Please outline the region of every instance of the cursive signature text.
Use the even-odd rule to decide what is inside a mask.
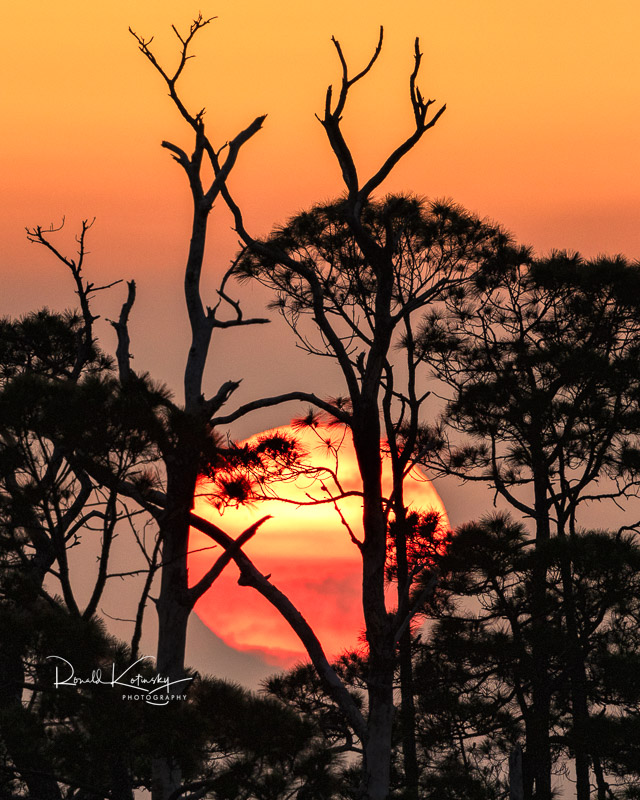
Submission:
[[[74,666],[65,658],[53,655],[46,658],[58,660],[62,665],[55,665],[55,687],[66,686],[78,687],[85,685],[107,685],[113,687],[117,686],[136,690],[136,695],[123,695],[123,699],[142,699],[146,702],[153,705],[167,705],[171,700],[184,699],[187,695],[177,694],[172,687],[194,679],[190,677],[172,681],[168,677],[164,677],[159,674],[147,676],[134,672],[134,668],[143,661],[154,660],[152,656],[143,656],[118,674],[114,662],[111,666],[110,674],[104,674],[103,669],[99,668],[92,671],[90,677],[80,677],[76,675]]]

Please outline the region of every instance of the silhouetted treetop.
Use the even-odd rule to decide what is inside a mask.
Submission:
[[[449,201],[427,201],[409,195],[390,195],[380,201],[369,201],[363,206],[357,230],[345,199],[317,206],[296,216],[254,246],[247,247],[239,257],[233,273],[240,279],[254,279],[276,292],[274,303],[301,339],[297,325],[301,315],[311,314],[321,329],[328,324],[341,332],[346,349],[352,352],[356,345],[368,347],[383,326],[390,332],[417,312],[421,314],[428,305],[453,295],[462,299],[473,284],[491,281],[493,274],[508,269],[528,258],[528,250],[517,246],[503,229],[478,217]],[[324,345],[305,337],[304,346],[316,353],[324,352]]]

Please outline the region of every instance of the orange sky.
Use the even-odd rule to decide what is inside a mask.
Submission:
[[[450,196],[484,215],[492,216],[538,247],[570,246],[588,251],[619,250],[640,256],[638,166],[640,59],[637,48],[640,8],[635,0],[513,2],[509,0],[404,0],[400,3],[329,0],[320,4],[221,0],[200,10],[219,19],[202,34],[183,86],[196,106],[206,105],[219,144],[261,112],[270,114],[264,129],[245,151],[232,183],[254,226],[265,228],[299,208],[340,191],[339,177],[313,113],[321,109],[325,86],[337,77],[337,62],[329,38],[335,33],[353,65],[361,64],[375,43],[379,23],[386,25],[385,49],[373,75],[355,91],[345,121],[361,165],[371,168],[410,123],[406,89],[413,37],[420,34],[425,57],[421,83],[424,92],[448,104],[447,114],[387,185],[431,195]],[[159,277],[161,285],[175,276],[185,244],[186,194],[181,171],[159,147],[162,137],[187,142],[159,79],[137,51],[126,26],[156,37],[159,53],[168,59],[177,52],[168,24],[184,27],[200,6],[165,0],[114,1],[107,3],[37,1],[26,14],[20,4],[4,4],[2,33],[4,166],[3,265],[11,277],[11,264],[41,270],[42,257],[26,246],[21,232],[25,224],[98,215],[93,262],[103,271]]]
[[[337,1],[302,4],[296,1],[221,0],[201,7],[202,13],[219,17],[200,37],[183,84],[186,97],[198,108],[205,105],[214,140],[220,145],[258,114],[269,113],[265,127],[244,150],[231,183],[253,230],[263,230],[309,204],[340,192],[340,176],[313,113],[321,110],[326,85],[339,75],[330,35],[337,35],[353,68],[363,64],[375,43],[379,24],[385,24],[385,47],[373,74],[355,89],[343,123],[364,174],[373,168],[410,125],[407,85],[414,36],[419,33],[425,55],[420,84],[425,94],[447,103],[447,113],[389,180],[385,188],[450,197],[483,215],[493,217],[542,251],[560,247],[640,255],[639,209],[640,61],[637,45],[640,11],[636,0],[551,1],[469,0]],[[164,137],[189,146],[188,135],[173,109],[159,77],[138,52],[126,26],[155,39],[160,57],[169,60],[178,53],[169,23],[185,28],[199,7],[172,0],[112,0],[108,3],[36,0],[26,13],[20,3],[4,4],[2,33],[3,115],[3,197],[0,313],[18,312],[46,303],[56,306],[69,304],[71,285],[45,254],[25,242],[24,225],[66,220],[71,234],[81,218],[96,216],[89,267],[101,280],[136,277],[140,289],[132,327],[138,364],[175,385],[183,361],[186,330],[179,287],[188,237],[189,199],[182,171],[159,146]],[[206,286],[210,291],[236,245],[226,215],[214,216]],[[158,356],[157,317],[175,319],[175,333]],[[117,291],[99,299],[100,312],[112,318],[123,298]],[[233,342],[227,356],[238,357]]]
[[[570,247],[591,255],[607,251],[640,257],[640,96],[640,6],[636,0],[539,0],[532,2],[457,0],[333,0],[304,4],[296,0],[223,0],[190,6],[182,0],[113,0],[103,3],[34,0],[31,4],[4,3],[0,59],[3,78],[2,171],[3,192],[0,314],[17,314],[45,304],[58,308],[73,305],[72,282],[41,248],[26,243],[23,226],[67,219],[66,246],[70,249],[81,218],[98,217],[90,238],[86,276],[98,283],[134,277],[140,286],[131,325],[134,366],[179,389],[188,340],[180,286],[189,232],[189,198],[183,174],[159,143],[166,138],[189,148],[189,139],[159,78],[137,50],[127,26],[155,39],[160,58],[173,58],[178,51],[169,24],[185,29],[196,12],[219,17],[199,38],[183,84],[185,96],[195,109],[206,105],[209,130],[219,146],[259,114],[269,113],[263,130],[244,149],[230,183],[253,231],[262,231],[308,205],[341,192],[340,175],[313,114],[321,111],[326,86],[340,75],[330,36],[338,37],[354,70],[370,57],[380,23],[385,25],[385,47],[372,75],[354,90],[343,124],[363,175],[372,170],[408,130],[411,123],[407,89],[414,37],[420,34],[424,59],[420,82],[424,94],[447,104],[447,113],[388,181],[385,188],[454,199],[478,213],[495,219],[540,251]],[[330,365],[300,355],[284,328],[276,322],[259,330],[230,331],[214,339],[206,392],[214,392],[223,380],[243,378],[236,402],[292,388],[340,392]],[[236,247],[228,216],[218,207],[213,215],[203,300],[212,304],[217,279]],[[274,410],[236,425],[234,435],[243,436],[287,421],[298,409]],[[125,294],[121,286],[97,298],[96,313],[114,319]],[[466,493],[462,502],[442,493],[454,523],[471,517],[475,510]],[[261,310],[263,295],[248,292],[244,305]],[[106,324],[102,329],[105,348],[114,349],[113,334]]]

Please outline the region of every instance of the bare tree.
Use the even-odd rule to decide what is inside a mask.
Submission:
[[[411,575],[403,549],[405,544],[403,481],[411,468],[418,421],[427,393],[419,393],[415,379],[421,356],[416,350],[412,321],[425,307],[453,291],[462,291],[474,268],[494,258],[519,258],[504,233],[445,203],[425,208],[415,199],[400,197],[377,203],[370,198],[399,161],[441,117],[444,107],[429,115],[433,101],[424,99],[416,83],[422,56],[416,39],[409,91],[416,126],[371,177],[361,182],[351,150],[342,133],[341,122],[350,89],[370,72],[382,49],[382,29],[373,55],[366,67],[351,78],[339,41],[333,40],[343,73],[336,101],[331,86],[327,91],[321,123],[342,170],[346,199],[304,214],[267,239],[258,240],[250,235],[227,183],[220,190],[234,216],[236,229],[247,246],[233,274],[259,280],[276,292],[280,308],[304,348],[336,359],[345,381],[346,397],[330,401],[297,392],[252,402],[229,414],[213,415],[210,424],[225,425],[256,408],[295,399],[306,399],[336,423],[348,426],[353,439],[363,484],[363,539],[358,542],[363,564],[362,596],[369,650],[368,711],[366,720],[327,661],[320,642],[297,609],[219,528],[192,515],[191,523],[224,547],[241,569],[241,583],[255,587],[279,610],[301,639],[331,695],[348,719],[364,748],[362,796],[377,800],[388,796],[392,721],[394,714],[393,684],[398,642],[408,632],[408,622],[418,609],[410,600]],[[390,612],[385,603],[385,568],[390,520],[395,522],[399,608]],[[382,496],[382,436],[387,436],[394,477],[393,498]],[[402,371],[394,368],[391,355],[394,347],[402,342],[408,355]],[[303,330],[302,317],[308,317],[320,341],[313,343]],[[407,761],[413,789],[417,793],[416,768]],[[204,145],[217,173],[213,146]],[[406,385],[399,389],[400,372],[407,372]]]

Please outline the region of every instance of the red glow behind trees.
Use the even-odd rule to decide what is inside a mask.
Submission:
[[[362,539],[362,484],[350,435],[343,428],[301,425],[262,433],[238,445],[239,453],[271,440],[290,441],[295,434],[300,459],[293,466],[289,461],[281,475],[265,484],[263,474],[250,467],[215,473],[215,483],[201,482],[195,512],[219,523],[234,538],[265,514],[273,517],[244,548],[254,561],[300,608],[332,657],[358,645],[364,626],[359,592],[361,560],[356,542]],[[232,567],[220,576],[210,592],[194,608],[203,621],[229,644],[242,650],[255,650],[276,663],[289,666],[307,654],[286,622],[258,595],[250,594],[237,585],[237,574]],[[416,470],[405,479],[405,501],[418,521],[411,546],[414,575],[430,567],[430,554],[445,543],[448,521],[444,507],[430,481]],[[191,529],[189,564],[190,582],[195,584],[218,554],[208,538]],[[389,459],[383,461],[383,492],[388,499],[392,493],[393,484]],[[224,491],[231,481],[245,488],[242,506]],[[393,544],[389,539],[387,579],[395,582]],[[394,590],[390,585],[387,590],[390,600]]]

